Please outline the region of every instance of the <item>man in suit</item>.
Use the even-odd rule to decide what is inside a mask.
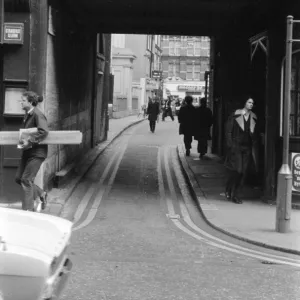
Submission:
[[[200,107],[196,108],[195,130],[195,140],[198,140],[198,144],[197,148],[199,155],[200,158],[202,159],[207,152],[208,144],[208,140],[211,139],[210,136],[210,129],[213,123],[213,117],[211,109],[207,107],[207,102],[206,98],[201,98],[200,103]]]
[[[158,116],[160,112],[159,104],[154,97],[150,98],[149,96],[149,101],[147,109],[147,113],[150,127],[150,131],[153,133],[154,133]]]
[[[25,116],[23,122],[23,129],[33,128],[37,128],[37,131],[29,135],[29,138],[23,140],[19,148],[23,149],[20,164],[16,174],[16,182],[22,186],[24,193],[24,198],[22,202],[22,209],[25,210],[34,211],[34,201],[39,198],[42,204],[42,209],[45,209],[47,202],[47,193],[33,183],[41,165],[47,157],[48,147],[47,145],[39,145],[40,142],[47,137],[49,131],[46,118],[42,112],[36,107],[38,103],[43,101],[43,98],[39,96],[36,93],[29,91],[23,93],[20,101],[22,108],[25,112]]]
[[[185,97],[185,105],[180,108],[178,116],[178,122],[180,123],[179,132],[180,136],[182,133],[184,136],[184,141],[186,152],[186,156],[190,156],[190,151],[193,138],[194,129],[195,125],[195,112],[196,110],[192,103],[193,103],[193,98],[189,95]]]
[[[164,106],[163,114],[162,119],[162,121],[164,121],[166,116],[170,116],[172,120],[173,121],[174,121],[174,117],[172,112],[171,103],[172,105],[172,100],[171,96],[168,96],[168,98],[165,103]]]

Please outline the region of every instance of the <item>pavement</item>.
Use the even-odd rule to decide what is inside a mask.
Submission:
[[[178,146],[178,155],[186,178],[193,196],[197,199],[200,208],[203,216],[207,223],[216,229],[236,238],[261,246],[281,251],[300,255],[300,210],[292,210],[291,221],[291,232],[283,234],[275,232],[275,222],[276,206],[272,204],[268,204],[263,202],[259,199],[260,191],[249,187],[244,187],[241,196],[245,202],[241,205],[235,204],[226,200],[223,193],[226,179],[226,170],[223,165],[221,160],[218,156],[208,153],[206,160],[200,160],[196,151],[196,142],[193,143],[190,156],[186,158],[183,144]],[[110,119],[107,140],[99,144],[88,152],[77,165],[73,177],[69,178],[66,183],[58,188],[54,188],[49,191],[49,203],[44,213],[59,216],[66,201],[72,193],[80,180],[89,170],[95,161],[99,156],[123,131],[132,126],[145,120],[136,116],[129,116],[121,119]],[[20,209],[22,204],[18,202],[10,204],[0,204],[0,206]]]
[[[260,190],[256,188],[244,187],[240,195],[243,200],[243,204],[236,204],[227,200],[224,195],[226,176],[226,170],[221,160],[218,156],[208,153],[206,160],[200,160],[197,151],[196,142],[193,142],[190,157],[185,156],[185,150],[183,145],[178,145],[178,153],[183,170],[188,181],[193,195],[197,201],[203,216],[207,223],[216,229],[236,238],[261,246],[281,251],[300,255],[300,210],[292,209],[290,225],[290,232],[286,233],[279,233],[275,231],[276,217],[276,205],[265,203],[260,199]]]

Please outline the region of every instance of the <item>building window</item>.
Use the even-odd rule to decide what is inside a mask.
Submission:
[[[181,42],[176,40],[172,41],[170,41],[169,44],[169,55],[172,56],[180,56]]]
[[[152,42],[152,35],[147,35],[147,50],[152,51],[152,44],[151,46]]]
[[[194,43],[192,41],[188,41],[187,46],[187,55],[189,56],[193,56],[194,54]]]
[[[192,79],[196,80],[200,80],[200,65],[194,65],[194,78]]]
[[[173,61],[174,62],[169,62],[168,75],[168,77],[179,77],[180,75],[180,67],[179,62]]]
[[[187,64],[186,80],[194,80],[198,81],[200,80],[204,80],[204,73],[201,69],[201,65],[199,64],[191,63],[193,64]]]
[[[174,64],[173,63],[169,63],[168,77],[173,77],[174,75]]]
[[[201,45],[200,41],[195,41],[194,46],[194,55],[196,56],[200,56],[201,54]]]
[[[193,80],[193,65],[191,64],[187,64],[186,80]]]
[[[174,56],[175,54],[175,42],[174,41],[170,41],[169,44],[169,54],[170,56]]]

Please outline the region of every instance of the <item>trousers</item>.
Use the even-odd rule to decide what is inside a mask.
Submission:
[[[38,197],[42,196],[43,192],[44,192],[41,188],[34,184],[35,178],[39,170],[41,165],[45,159],[38,157],[30,157],[22,156],[20,164],[16,173],[15,181],[21,185],[24,193],[24,197],[22,203],[22,210],[29,210],[34,211],[34,200]]]
[[[151,120],[149,121],[150,129],[153,133],[155,130],[156,125],[156,121]]]
[[[193,139],[193,136],[190,134],[184,134],[184,140],[185,148],[186,150],[190,150],[192,148],[191,144]]]
[[[198,153],[202,154],[203,155],[207,153],[207,152],[208,145],[207,138],[199,138],[198,141],[197,149]]]
[[[231,157],[234,168],[229,171],[229,174],[228,179],[226,185],[226,191],[230,193],[232,197],[237,195],[239,189],[244,180],[247,173],[248,168],[252,152],[251,153],[251,148],[247,147],[243,147],[241,148],[235,150],[237,151],[234,151],[234,155]]]

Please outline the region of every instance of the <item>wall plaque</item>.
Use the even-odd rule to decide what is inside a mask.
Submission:
[[[24,36],[24,24],[22,23],[4,23],[3,28],[3,43],[6,44],[23,44]]]

